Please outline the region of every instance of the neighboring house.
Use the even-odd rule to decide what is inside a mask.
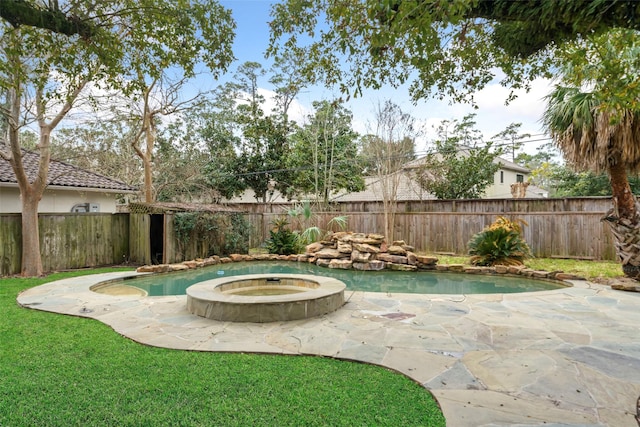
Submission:
[[[48,185],[39,204],[39,213],[84,212],[100,212],[115,213],[118,202],[118,197],[124,194],[136,193],[137,189],[119,181],[59,161],[51,160],[49,170]],[[15,175],[9,161],[0,158],[0,213],[21,213],[20,193]],[[23,164],[31,181],[37,172],[39,157],[37,153],[25,151],[23,155]]]
[[[494,163],[500,164],[500,169],[494,175],[494,183],[485,190],[483,198],[508,198],[512,197],[511,186],[515,183],[527,183],[530,176],[531,171],[508,160],[501,158],[495,158]],[[526,189],[526,198],[544,198],[548,197],[548,191],[541,189],[530,184]]]
[[[524,183],[528,181],[531,171],[503,158],[495,158],[494,163],[500,164],[500,169],[494,174],[494,183],[485,190],[483,198],[512,198],[511,185],[515,183]],[[435,197],[420,187],[419,183],[415,178],[415,169],[423,165],[423,158],[419,158],[406,164],[403,169],[395,173],[398,183],[396,201],[401,202],[435,199]],[[380,177],[367,177],[365,181],[366,189],[360,192],[338,194],[332,201],[339,202],[351,202],[382,201],[382,185]],[[548,192],[532,185],[527,185],[525,198],[541,198],[548,197]]]
[[[255,192],[251,189],[246,189],[241,195],[228,199],[221,198],[223,199],[219,203],[232,204],[258,204],[263,202],[256,200],[255,196]],[[270,190],[267,194],[267,199],[266,203],[277,204],[286,204],[291,202],[286,197],[276,190]]]
[[[405,169],[395,173],[393,179],[397,179],[397,190],[395,200],[398,202],[417,201],[429,199],[436,198],[420,187],[419,183],[414,178],[414,173],[408,173]],[[365,177],[365,187],[364,191],[347,193],[343,192],[335,196],[330,200],[333,202],[374,202],[383,200],[383,184],[380,177]]]
[[[503,158],[496,158],[493,162],[501,165],[494,177],[494,183],[486,189],[482,198],[512,198],[512,183],[527,183],[532,171]],[[424,157],[407,163],[402,170],[395,173],[393,179],[397,179],[398,186],[395,200],[399,202],[419,201],[436,198],[421,187],[415,177],[415,169],[422,166]],[[348,193],[343,191],[331,197],[331,202],[364,202],[383,201],[381,178],[376,176],[365,177],[365,190],[358,192],[352,192]],[[253,196],[253,190],[247,190],[242,196],[223,201],[226,203],[243,204],[259,204]],[[525,198],[548,198],[548,191],[527,184]],[[270,197],[269,203],[280,204],[291,203],[276,191]]]

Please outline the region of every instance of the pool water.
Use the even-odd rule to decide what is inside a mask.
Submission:
[[[185,295],[188,287],[196,283],[225,276],[278,273],[309,274],[335,278],[345,283],[347,290],[375,292],[430,294],[479,294],[532,292],[558,289],[565,287],[558,283],[531,279],[518,276],[483,275],[443,272],[429,272],[365,271],[332,269],[311,264],[296,262],[243,262],[214,265],[200,269],[136,277],[125,279],[127,285],[139,288],[147,292],[149,296]]]

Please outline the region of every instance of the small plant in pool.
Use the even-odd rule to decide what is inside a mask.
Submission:
[[[469,254],[472,256],[470,260],[471,264],[481,266],[504,265],[522,265],[524,259],[532,257],[531,250],[521,234],[522,226],[527,225],[525,221],[519,219],[511,220],[499,215],[494,223],[487,227],[481,232],[474,235],[468,243]]]
[[[270,231],[270,237],[266,243],[266,248],[268,249],[269,253],[281,255],[297,254],[299,250],[299,236],[288,228],[289,223],[286,217],[282,217],[276,219],[271,222],[273,228]]]

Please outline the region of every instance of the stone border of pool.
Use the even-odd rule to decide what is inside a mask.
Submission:
[[[223,322],[198,317],[186,311],[186,296],[151,297],[102,295],[91,291],[91,286],[104,281],[138,274],[131,271],[70,278],[28,289],[17,297],[22,307],[97,319],[130,339],[151,346],[197,351],[244,352],[323,356],[369,363],[387,367],[410,377],[432,392],[440,404],[449,426],[542,425],[633,426],[636,400],[640,392],[640,345],[638,341],[640,294],[614,291],[607,287],[583,281],[571,281],[573,286],[557,290],[515,294],[457,295],[429,295],[350,292],[346,295],[347,302],[340,310],[312,319],[264,324]]]
[[[308,254],[288,255],[262,254],[254,255],[232,254],[227,257],[214,256],[171,264],[145,265],[137,268],[137,272],[150,273],[162,273],[200,268],[213,265],[237,262],[266,261],[284,261],[306,263],[312,263],[324,268],[338,269],[351,269],[351,267],[345,268],[343,264],[317,263],[318,259],[310,258]],[[559,281],[584,280],[583,277],[561,271],[555,271],[551,272],[531,269],[524,266],[508,266],[500,265],[487,267],[471,266],[460,264],[437,264],[437,257],[423,257],[424,260],[429,259],[428,263],[420,263],[421,267],[416,266],[412,271],[422,271],[455,272],[471,274],[502,275],[521,275],[525,277]],[[386,263],[392,266],[399,264],[391,263]],[[390,271],[396,269],[389,266]]]

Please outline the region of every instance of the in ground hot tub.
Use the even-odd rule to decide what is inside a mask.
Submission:
[[[228,277],[205,281],[193,285],[186,289],[188,311],[199,316],[222,321],[253,322],[271,322],[303,319],[322,315],[336,310],[344,304],[344,296],[345,284],[337,279],[321,276],[294,274],[254,274]]]

